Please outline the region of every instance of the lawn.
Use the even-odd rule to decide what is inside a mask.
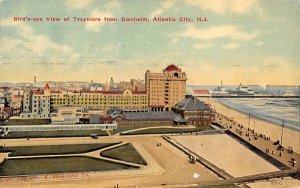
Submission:
[[[98,171],[115,170],[128,169],[132,169],[136,167],[125,165],[103,160],[89,157],[79,157],[55,157],[39,158],[17,159],[8,159],[1,163],[0,168],[0,176],[9,176],[22,175],[45,174],[58,173],[77,172]]]
[[[158,124],[159,125],[152,124],[140,125],[142,124],[138,124],[136,125],[118,125],[118,128],[112,131],[111,133],[112,135],[126,131],[137,129],[142,128],[149,127],[153,127],[162,126]]]
[[[211,130],[213,129],[209,126],[198,126],[200,127],[185,128],[171,127],[173,128],[167,127],[169,128],[153,128],[138,130],[125,133],[119,133],[122,135],[130,135],[147,134],[158,134],[175,133],[185,133],[201,131],[206,130]]]
[[[81,137],[90,136],[90,134],[96,134],[99,136],[108,136],[108,135],[106,131],[96,130],[64,130],[60,131],[18,131],[11,132],[5,137],[3,138],[28,138],[26,137],[33,138],[38,138],[57,137]]]
[[[65,154],[69,154],[82,153],[89,152],[103,148],[113,145],[118,143],[99,143],[97,144],[80,144],[60,145],[50,145],[30,146],[15,146],[2,148],[1,147],[0,152],[13,152],[8,156],[21,156],[42,155],[52,155]]]
[[[147,165],[147,164],[142,157],[141,157],[132,144],[128,143],[128,144],[118,147],[108,150],[101,152],[101,154],[100,155],[105,157],[119,160],[129,162],[143,165]]]

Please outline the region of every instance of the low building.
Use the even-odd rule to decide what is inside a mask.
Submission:
[[[80,119],[84,117],[83,109],[80,107],[76,107],[64,106],[66,107],[61,107],[56,110],[56,111],[51,113],[51,119],[52,123],[63,124],[75,124],[80,123]]]
[[[128,82],[122,81],[118,83],[118,87],[122,89],[122,90],[127,89],[134,91],[145,91],[145,84],[144,80],[136,79],[131,79],[130,82]]]
[[[181,115],[173,112],[159,111],[129,111],[131,112],[120,110],[122,109],[113,108],[115,109],[110,109],[106,115],[102,115],[99,117],[100,123],[110,123],[114,121],[116,121],[117,122],[119,126],[126,125],[139,125],[143,126],[148,125],[158,125],[165,126],[167,125],[172,126],[174,121],[174,119],[181,119]]]
[[[13,111],[13,115],[17,115],[16,116],[20,115],[22,107],[23,97],[23,95],[12,95],[12,98],[10,103],[10,107],[12,107]]]
[[[0,97],[0,108],[8,107],[7,106],[7,99],[4,97]]]
[[[2,122],[8,119],[13,113],[13,111],[11,107],[2,107],[4,108],[0,108],[0,122]]]
[[[172,110],[176,113],[181,114],[182,118],[186,120],[188,124],[198,126],[207,126],[211,123],[210,122],[214,121],[214,114],[210,107],[203,102],[198,99],[194,96],[190,95],[186,95],[184,99],[175,105]],[[183,123],[183,120],[179,119],[178,120],[177,124]]]
[[[191,92],[193,96],[198,97],[211,97],[212,95],[210,90],[204,89],[193,89],[195,90],[191,90],[193,91]]]
[[[10,132],[18,132],[22,131],[26,132],[26,131],[30,132],[39,131],[65,131],[84,130],[112,130],[117,129],[118,125],[115,123],[112,123],[108,124],[88,124],[68,125],[61,125],[57,124],[45,125],[44,124],[38,125],[11,125],[5,126],[5,125],[0,127],[0,136],[3,137],[7,136]]]

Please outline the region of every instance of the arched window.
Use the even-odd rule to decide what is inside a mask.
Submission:
[[[174,77],[178,78],[178,73],[174,73]]]

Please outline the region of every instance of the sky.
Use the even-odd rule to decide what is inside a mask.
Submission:
[[[35,75],[38,81],[85,81],[104,82],[113,77],[115,81],[135,79],[144,79],[145,73],[148,69],[152,72],[161,72],[167,65],[174,64],[187,73],[187,84],[202,85],[219,85],[222,79],[223,84],[279,84],[300,85],[300,0],[174,0],[170,1],[146,0],[52,0],[47,1],[37,0],[0,0],[0,82],[32,82]],[[117,18],[118,22],[83,22],[63,21],[66,17],[95,18]],[[120,22],[121,17],[147,17],[150,22]],[[152,22],[153,17],[171,17],[176,18],[177,22]],[[43,18],[43,21],[14,21],[14,17]],[[45,17],[56,17],[62,20],[57,22],[47,22]],[[193,22],[179,22],[180,17],[192,18]],[[208,18],[208,22],[196,22],[197,17]]]

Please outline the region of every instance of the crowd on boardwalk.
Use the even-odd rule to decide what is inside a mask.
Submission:
[[[300,157],[300,155],[294,152],[292,147],[290,147],[284,148],[281,144],[278,138],[272,138],[269,136],[265,134],[256,132],[255,129],[251,129],[250,127],[243,125],[237,122],[232,118],[227,117],[221,114],[217,113],[216,116],[216,122],[223,126],[223,127],[228,129],[233,133],[237,135],[246,141],[250,143],[274,158],[282,162],[288,166],[293,167],[299,168],[299,164],[297,165],[297,161]]]

